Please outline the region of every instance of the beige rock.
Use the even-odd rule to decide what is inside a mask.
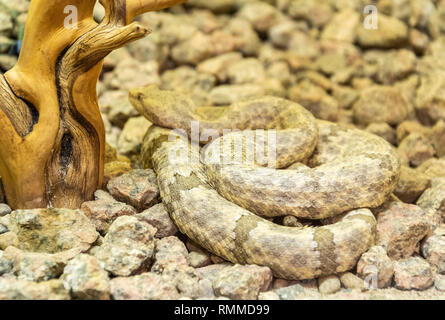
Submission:
[[[396,125],[405,120],[409,113],[410,107],[408,103],[398,90],[391,87],[383,86],[372,86],[361,91],[360,99],[353,105],[354,114],[356,121],[360,124],[366,125],[375,122],[385,122],[391,125]]]
[[[409,203],[414,203],[426,189],[430,186],[431,182],[430,177],[422,172],[418,169],[416,170],[406,166],[401,166],[401,174],[394,193],[398,198],[404,202]]]

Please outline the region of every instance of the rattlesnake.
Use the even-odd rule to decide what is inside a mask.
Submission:
[[[265,97],[236,103],[228,107],[208,107],[196,108],[188,97],[178,93],[162,91],[153,85],[130,92],[130,100],[137,110],[155,124],[146,135],[142,151],[145,166],[152,166],[157,174],[163,201],[171,217],[182,232],[214,254],[234,263],[269,266],[276,276],[287,279],[309,279],[349,270],[354,267],[358,259],[374,242],[376,221],[369,208],[380,206],[394,190],[399,175],[400,164],[395,151],[385,140],[360,130],[345,128],[329,122],[315,120],[311,114],[298,104],[277,97]],[[215,161],[221,154],[233,152],[233,141],[241,141],[244,147],[265,142],[260,134],[245,135],[255,129],[276,129],[276,168],[262,167],[246,161],[246,155],[242,154],[240,163],[233,154],[228,164]],[[191,144],[185,133],[192,134],[192,121],[199,121],[200,133],[210,128],[221,133],[223,128],[244,130],[217,138],[203,148],[200,159],[194,162],[189,159]],[[301,218],[329,220],[334,223],[318,227],[294,228],[275,224],[266,218],[284,215],[294,215]],[[293,169],[281,170],[296,162],[301,163]],[[183,133],[170,130],[176,128],[184,129]]]

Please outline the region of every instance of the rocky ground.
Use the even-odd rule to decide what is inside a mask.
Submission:
[[[253,1],[243,0],[190,0],[187,4],[162,12],[146,14],[139,19],[153,29],[152,35],[112,54],[105,60],[103,76],[98,86],[99,100],[107,132],[107,148],[104,189],[97,191],[95,200],[83,204],[81,211],[51,210],[12,211],[5,203],[0,205],[0,299],[332,299],[445,299],[445,21],[445,1],[433,0],[300,0]],[[142,167],[139,156],[143,136],[151,124],[137,113],[128,102],[128,90],[149,84],[188,93],[196,103],[203,105],[225,105],[241,99],[269,94],[287,98],[301,104],[319,118],[357,127],[383,137],[397,148],[403,165],[401,177],[393,196],[384,206],[373,210],[378,221],[376,245],[363,255],[351,272],[313,280],[291,281],[274,278],[268,267],[233,265],[207,252],[178,232],[161,203],[155,173]],[[0,69],[6,71],[15,64],[14,49],[21,37],[28,1],[0,0]],[[363,7],[373,3],[379,10],[379,28],[373,31],[363,28]],[[291,226],[300,225],[296,218],[286,217],[279,223]],[[5,199],[0,191],[0,203]]]

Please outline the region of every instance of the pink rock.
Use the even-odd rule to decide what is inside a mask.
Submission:
[[[423,259],[419,257],[412,257],[403,260],[397,261],[396,260],[394,268],[395,274],[395,283],[397,288],[407,290],[415,289],[418,290],[424,290],[432,286],[434,280],[432,271],[430,265]]]
[[[124,203],[113,200],[108,200],[102,199],[100,200],[86,202],[82,204],[81,209],[85,214],[88,217],[92,220],[96,227],[96,230],[103,235],[106,234],[112,222],[117,218],[121,216],[129,216],[134,215],[138,212],[131,206]]]
[[[167,266],[175,265],[178,266],[188,266],[188,260],[187,262],[188,253],[187,249],[184,243],[176,237],[167,237],[156,241],[155,261],[152,267],[151,271],[153,272],[162,273]]]
[[[112,298],[116,300],[175,300],[180,297],[174,283],[167,281],[160,275],[152,273],[145,273],[140,275],[131,277],[121,277],[115,278],[110,281]]]
[[[357,272],[359,276],[365,280],[368,279],[368,285],[371,286],[375,285],[379,288],[386,288],[391,284],[394,273],[394,265],[393,261],[389,258],[384,248],[380,246],[372,246],[367,252],[363,254],[358,262],[357,267]],[[375,279],[377,283],[371,283]]]
[[[124,175],[111,179],[107,186],[108,189],[112,196],[119,201],[129,204],[139,210],[144,210],[152,206],[158,202],[159,192],[156,175],[153,170],[146,170],[136,169]]]
[[[421,208],[415,205],[400,203],[402,202],[392,202],[386,209],[378,214],[377,221],[377,238],[378,244],[383,245],[386,249],[388,256],[393,259],[398,259],[410,257],[416,250],[420,241],[429,233],[429,225],[424,212]]]
[[[137,218],[150,224],[158,230],[155,236],[157,238],[162,238],[166,237],[173,236],[179,231],[176,226],[171,219],[167,211],[162,203],[160,203],[148,209],[141,213],[136,216]]]

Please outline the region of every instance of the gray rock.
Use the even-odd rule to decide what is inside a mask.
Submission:
[[[0,217],[5,216],[11,213],[11,208],[6,204],[0,204]]]
[[[248,265],[244,266],[236,265],[235,266],[224,269],[218,272],[213,280],[213,287],[217,296],[225,296],[231,299],[238,300],[250,300],[257,299],[259,292],[267,290],[271,284],[272,278],[272,271],[267,267],[261,267],[253,265]]]
[[[423,242],[421,246],[421,252],[423,256],[429,263],[437,268],[437,273],[445,274],[445,227],[441,227],[436,229],[432,235],[426,238]]]
[[[61,279],[64,283],[65,287],[69,289],[73,298],[85,300],[108,300],[110,297],[110,286],[107,272],[101,268],[98,260],[93,256],[85,254],[82,254],[69,261],[65,267]]]
[[[211,264],[211,260],[209,254],[205,254],[207,253],[193,251],[189,253],[187,259],[190,266],[195,268],[199,268],[204,267],[210,264]]]
[[[435,281],[434,284],[436,289],[440,291],[445,291],[445,275],[436,275]]]
[[[130,118],[126,123],[118,140],[117,149],[119,153],[128,156],[137,155],[140,151],[143,139],[147,131],[152,125],[145,117],[136,117],[134,118]]]
[[[104,269],[116,276],[129,276],[141,271],[148,270],[148,268],[154,253],[154,236],[157,230],[150,225],[137,219],[138,218],[127,216],[123,216],[116,219],[110,227],[108,232],[103,240],[103,244],[99,247],[94,248],[91,253],[97,257]]]

